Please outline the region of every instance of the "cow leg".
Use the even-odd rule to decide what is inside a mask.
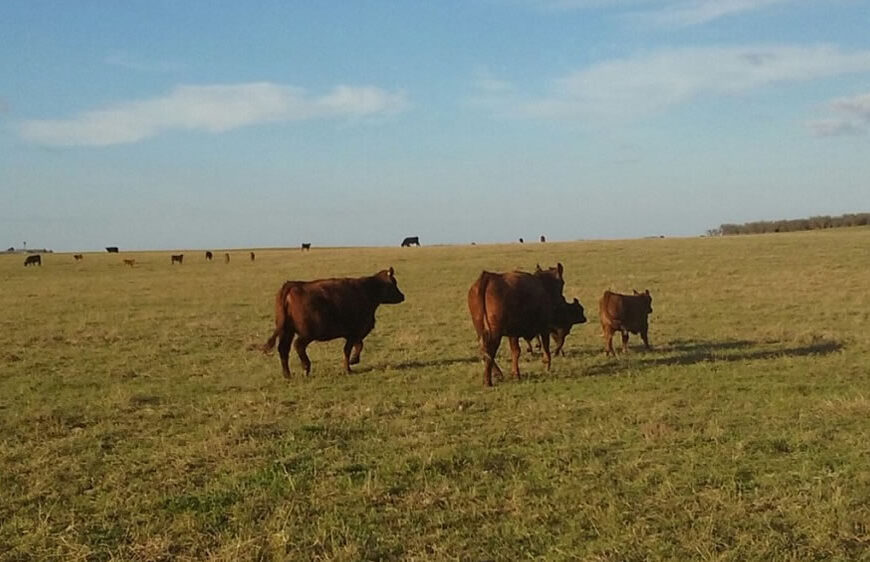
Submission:
[[[554,344],[555,342],[556,346],[552,353],[557,356],[560,355],[564,356],[562,349],[565,340],[565,336],[558,332],[554,332],[552,333]]]
[[[346,339],[343,351],[344,358],[343,359],[343,365],[347,374],[351,373],[350,364],[350,357],[351,351],[354,346],[354,342],[350,339]]]
[[[283,330],[280,335],[277,348],[281,362],[282,370],[284,377],[290,379],[289,358],[289,354],[292,342],[294,336],[294,332],[287,330]]]
[[[615,352],[613,348],[612,342],[612,338],[614,334],[613,329],[609,326],[603,326],[603,335],[605,342],[605,352],[607,356],[611,355],[615,356]]]
[[[525,338],[527,346],[527,350],[529,354],[532,354],[533,352],[531,341],[531,339],[529,338]]]
[[[629,333],[626,329],[621,332],[622,344],[622,352],[624,353],[628,353],[628,347]]]
[[[484,371],[484,382],[485,386],[493,386],[492,381],[492,374],[494,369],[499,378],[503,378],[503,374],[495,361],[495,357],[500,343],[500,338],[489,338],[482,337],[480,342],[481,344],[481,349],[483,353],[485,366]]]
[[[510,346],[512,359],[512,373],[518,381],[520,379],[519,364],[519,359],[521,351],[518,337],[510,337],[508,338]]]
[[[546,370],[549,371],[551,363],[550,340],[549,333],[545,333],[540,335],[541,341],[542,342],[543,360],[546,366]]]
[[[651,347],[648,340],[648,333],[647,329],[643,329],[640,334],[646,350],[651,350]]]
[[[296,352],[299,357],[304,369],[306,376],[310,374],[311,362],[306,352],[307,345],[311,342],[301,337],[295,340],[294,345]]]
[[[358,364],[360,362],[360,358],[361,352],[363,348],[363,341],[359,340],[354,344],[353,348],[353,352],[350,358],[349,363],[352,365]]]

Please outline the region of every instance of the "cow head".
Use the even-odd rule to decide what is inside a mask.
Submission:
[[[389,269],[380,271],[376,276],[380,282],[379,287],[378,302],[385,304],[397,304],[403,302],[405,298],[402,292],[398,289],[397,282],[394,276],[394,270],[391,266]]]
[[[557,302],[561,302],[563,299],[562,295],[564,286],[563,271],[563,267],[561,263],[557,263],[556,267],[550,267],[545,270],[541,268],[540,264],[536,264],[536,269],[534,274],[542,283],[546,291],[551,298],[557,298]]]
[[[633,290],[634,295],[641,298],[639,299],[646,304],[646,308],[645,313],[650,315],[653,311],[651,304],[652,298],[648,289],[641,293],[637,292],[639,291]]]
[[[584,313],[584,309],[576,297],[570,304],[566,301],[561,308],[560,312],[562,323],[572,325],[585,323],[587,320]]]

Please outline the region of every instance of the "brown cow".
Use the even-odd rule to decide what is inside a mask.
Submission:
[[[253,263],[255,260],[255,252],[251,251],[250,254],[250,259]]]
[[[313,341],[326,341],[338,338],[345,338],[343,366],[350,373],[350,366],[359,362],[364,339],[375,326],[375,311],[380,304],[396,304],[404,301],[404,295],[399,291],[392,267],[369,277],[353,278],[335,278],[310,281],[286,281],[275,297],[275,330],[263,347],[264,352],[270,351],[278,339],[278,350],[284,376],[289,378],[289,351],[292,343],[302,363],[306,375],[310,374],[311,364],[305,348]]]
[[[173,266],[176,262],[177,263],[181,265],[183,264],[183,254],[180,254],[176,255],[171,255],[171,263]]]
[[[225,253],[224,258],[225,264],[228,264],[230,261],[230,255],[229,253]]]
[[[551,336],[557,347],[552,351],[552,355],[560,355],[564,356],[563,347],[566,336],[569,334],[573,325],[585,323],[587,320],[584,313],[584,309],[576,297],[570,304],[566,301],[561,304],[557,310],[555,321],[550,331]],[[539,336],[536,339],[536,349],[542,349],[541,340]],[[532,353],[531,339],[526,339],[528,352]]]
[[[210,251],[206,251],[205,254],[205,259],[208,261],[212,261],[213,259],[213,253]]]
[[[123,263],[131,268],[135,266],[135,259],[123,259]]]
[[[78,261],[76,262],[83,260],[83,254],[74,254],[73,256],[75,261]]]
[[[42,264],[41,255],[38,254],[34,255],[30,255],[25,258],[24,266],[26,267],[32,265],[38,265],[41,267]]]
[[[612,343],[612,336],[617,331],[621,333],[623,354],[628,351],[628,345],[629,333],[640,334],[646,349],[650,349],[648,338],[648,315],[652,313],[652,297],[647,289],[643,294],[633,290],[634,295],[626,295],[605,291],[599,302],[599,315],[605,341],[605,350],[607,355],[615,355]]]
[[[520,352],[519,339],[541,336],[544,362],[548,370],[550,365],[549,332],[554,323],[559,304],[565,302],[562,293],[564,284],[562,263],[558,263],[556,267],[543,270],[538,266],[534,274],[523,272],[495,273],[484,271],[468,290],[468,305],[472,321],[476,331],[484,360],[484,384],[492,387],[492,370],[501,377],[501,370],[494,360],[502,337],[508,336],[512,355],[512,373],[516,378],[520,378],[518,361]]]

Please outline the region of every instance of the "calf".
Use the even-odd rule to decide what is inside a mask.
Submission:
[[[569,334],[573,325],[585,323],[587,320],[584,313],[584,309],[576,297],[572,303],[564,302],[558,307],[554,323],[551,327],[550,334],[556,344],[556,348],[552,352],[553,355],[560,355],[564,356],[563,347],[566,336]],[[527,348],[529,353],[532,353],[531,340],[527,339]],[[538,335],[536,346],[539,350],[542,347],[540,338]]]
[[[605,341],[605,350],[607,355],[615,355],[612,344],[612,337],[615,332],[620,332],[622,339],[622,350],[625,354],[628,350],[629,333],[640,334],[646,349],[650,349],[648,338],[648,315],[652,313],[652,297],[647,289],[643,294],[633,290],[633,295],[627,295],[605,291],[599,302],[599,315]]]
[[[213,259],[213,253],[210,251],[206,251],[205,254],[205,259],[208,261],[212,261]]]
[[[392,267],[371,276],[359,278],[335,278],[310,281],[286,281],[275,297],[275,330],[263,347],[264,352],[270,351],[278,340],[278,350],[284,376],[289,378],[289,351],[292,343],[302,363],[306,375],[310,374],[311,362],[306,352],[307,346],[313,341],[326,341],[339,338],[345,338],[343,366],[346,372],[350,372],[350,366],[359,362],[364,339],[374,327],[376,309],[381,304],[396,304],[404,301],[404,296],[398,288]]]
[[[420,246],[419,236],[414,236],[412,237],[408,237],[404,238],[401,244],[401,247],[409,247],[413,245]]]
[[[179,265],[183,264],[183,254],[179,254],[177,255],[171,255],[171,264],[173,265],[176,263],[180,264]]]
[[[250,254],[250,258],[251,262],[254,262],[255,260],[255,252],[251,251]]]
[[[131,268],[135,266],[135,259],[123,259],[123,263]]]
[[[520,378],[518,359],[520,352],[519,338],[541,337],[544,362],[548,370],[550,365],[549,335],[558,313],[557,309],[564,300],[562,293],[564,284],[562,263],[558,263],[556,267],[543,270],[538,266],[534,274],[523,272],[495,273],[484,271],[468,290],[468,307],[484,359],[484,384],[491,387],[493,369],[499,377],[502,372],[494,360],[502,337],[508,336],[512,355],[512,373],[516,378]]]
[[[41,255],[38,254],[34,255],[30,255],[25,258],[24,265],[25,267],[33,265],[38,265],[41,267],[42,264]]]
[[[83,260],[83,254],[74,254],[73,256],[75,261],[77,262]]]

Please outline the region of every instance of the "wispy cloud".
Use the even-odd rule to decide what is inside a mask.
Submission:
[[[595,10],[609,10],[618,16],[629,16],[643,22],[650,22],[658,25],[679,27],[703,24],[725,17],[760,10],[773,5],[797,1],[795,0],[523,0],[529,4],[546,11]]]
[[[850,97],[838,98],[829,103],[829,107],[836,117],[813,121],[808,124],[815,135],[823,137],[857,135],[866,134],[870,129],[870,92]]]
[[[543,95],[525,95],[509,92],[504,94],[480,89],[474,100],[500,116],[548,119],[622,119],[655,112],[704,96],[717,95],[740,95],[762,87],[791,82],[807,81],[851,73],[870,72],[870,51],[846,52],[831,46],[743,46],[670,49],[600,62],[553,80]]]
[[[203,131],[217,133],[247,126],[265,123],[335,118],[354,118],[399,113],[409,106],[404,91],[390,92],[374,87],[338,86],[326,94],[314,96],[299,88],[263,82],[228,85],[179,86],[166,96],[118,104],[102,109],[82,113],[72,118],[56,120],[32,120],[21,123],[20,134],[25,140],[46,146],[103,146],[135,142],[172,130]]]
[[[174,72],[183,69],[183,65],[177,62],[146,60],[122,51],[117,51],[108,55],[104,60],[106,64],[140,72],[159,73]]]

